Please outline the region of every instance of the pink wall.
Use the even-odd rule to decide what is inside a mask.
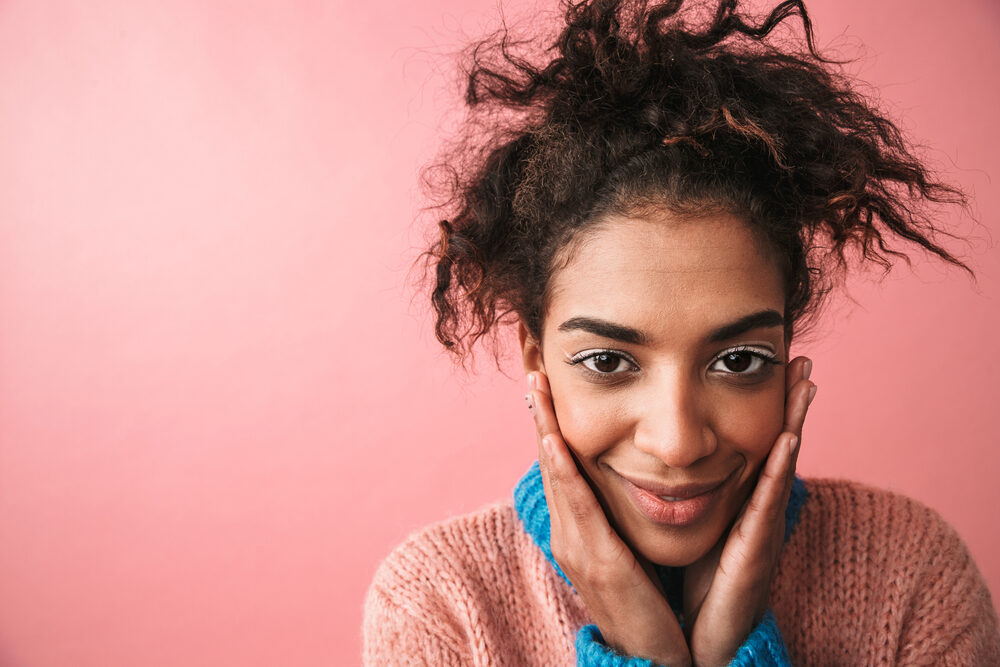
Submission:
[[[363,595],[377,562],[412,529],[507,496],[536,449],[515,364],[509,380],[484,365],[478,378],[455,374],[433,340],[423,299],[406,286],[406,270],[422,240],[414,175],[436,146],[451,93],[447,53],[492,22],[495,0],[400,2],[26,2],[0,3],[0,649],[0,666],[335,665],[357,663]],[[860,282],[853,292],[860,304],[831,318],[830,335],[800,350],[814,356],[820,392],[807,427],[800,468],[807,475],[846,476],[908,493],[937,509],[958,528],[999,596],[1000,423],[997,419],[1000,263],[987,238],[1000,236],[1000,143],[993,119],[999,104],[1000,11],[991,0],[968,0],[948,6],[903,0],[821,0],[811,3],[821,44],[867,45],[867,59],[855,68],[877,87],[950,177],[974,192],[983,229],[975,249],[979,286],[934,264],[895,272],[880,288]]]

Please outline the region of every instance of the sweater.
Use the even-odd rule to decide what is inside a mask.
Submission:
[[[786,513],[786,539],[770,590],[770,610],[734,656],[732,666],[767,665],[1000,665],[1000,628],[989,591],[960,537],[937,513],[917,502],[893,493],[842,480],[797,479]],[[365,665],[577,665],[589,667],[647,667],[650,660],[617,654],[606,646],[575,591],[552,558],[548,545],[548,514],[536,462],[518,484],[513,498],[418,531],[393,551],[379,567],[364,602],[363,653]]]

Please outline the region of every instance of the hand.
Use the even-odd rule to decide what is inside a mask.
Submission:
[[[528,377],[538,385],[527,397],[535,419],[541,473],[550,516],[552,555],[573,585],[608,645],[622,654],[640,656],[671,667],[688,667],[691,662],[686,640],[650,563],[640,561],[612,528],[588,483],[578,469],[572,454],[560,434],[545,374],[535,371]]]
[[[688,641],[693,663],[700,666],[726,665],[765,613],[773,574],[784,542],[785,512],[792,486],[803,425],[808,406],[815,394],[816,385],[808,381],[811,362],[802,356],[789,363],[786,373],[786,401],[784,426],[769,454],[755,488],[730,531],[709,554],[685,569],[684,586],[685,619],[689,635]]]

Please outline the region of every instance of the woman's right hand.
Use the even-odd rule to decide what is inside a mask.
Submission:
[[[674,613],[670,607],[651,564],[641,560],[624,542],[611,526],[591,488],[578,469],[574,458],[559,431],[547,379],[543,373],[534,370],[528,377],[530,391],[526,397],[535,420],[541,473],[550,517],[552,555],[579,595],[608,646],[625,655],[643,657],[671,667],[687,667],[692,663],[686,640]]]

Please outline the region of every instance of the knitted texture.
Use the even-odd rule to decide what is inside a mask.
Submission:
[[[582,627],[577,634],[576,644],[577,658],[577,664],[592,667],[655,667],[655,663],[648,659],[631,656],[623,656],[615,652],[605,644],[597,626],[590,624]]]
[[[798,511],[798,521],[783,549],[769,595],[776,633],[778,628],[792,665],[926,665],[964,667],[1000,665],[1000,629],[989,591],[960,537],[933,510],[901,496],[846,481],[805,479],[806,499]],[[364,604],[363,655],[365,665],[573,665],[577,660],[575,641],[581,628],[592,623],[579,598],[527,532],[510,500],[420,530],[395,549],[378,568]],[[747,666],[772,664],[750,640],[741,647]]]
[[[790,664],[789,657],[772,611],[768,610],[762,621],[739,649],[731,662],[729,667],[782,667]]]
[[[790,663],[772,612],[767,611],[763,620],[739,649],[736,655],[730,663],[729,667],[782,667]],[[651,660],[632,656],[623,656],[615,652],[605,644],[597,626],[593,625],[586,625],[578,632],[576,642],[577,664],[589,667],[656,667]]]

